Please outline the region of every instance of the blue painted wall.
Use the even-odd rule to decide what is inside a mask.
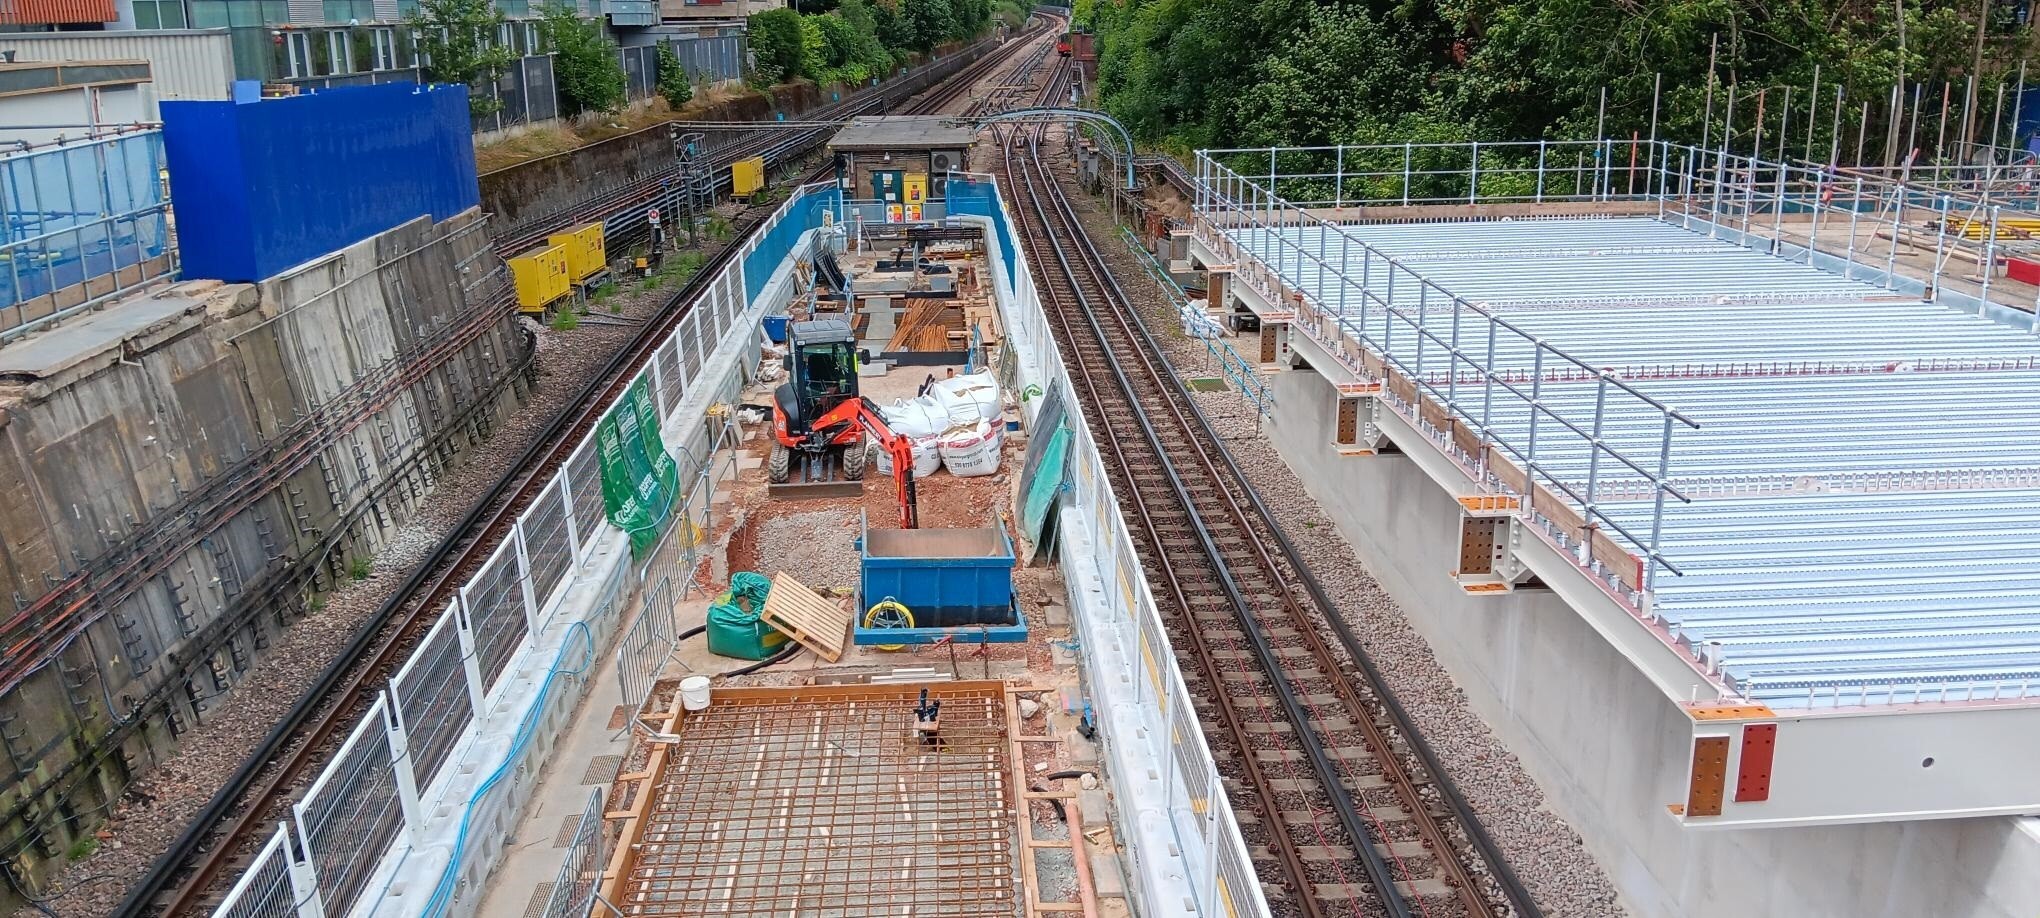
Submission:
[[[426,214],[440,221],[480,203],[465,86],[390,84],[329,89],[308,95],[246,103],[210,101],[165,101],[160,104],[183,276],[237,282],[258,281]]]

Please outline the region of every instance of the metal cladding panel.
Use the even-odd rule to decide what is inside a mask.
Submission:
[[[119,31],[0,34],[0,52],[13,52],[20,61],[102,60],[147,60],[150,65],[154,96],[161,100],[221,100],[229,98],[234,76],[231,41],[227,29],[205,30]]]
[[[0,24],[17,25],[89,23],[115,22],[119,17],[112,0],[0,0]]]
[[[167,102],[162,105],[168,165],[186,278],[254,283],[423,215],[440,221],[480,204],[465,87],[395,83],[326,90],[309,95],[238,104],[227,102]]]

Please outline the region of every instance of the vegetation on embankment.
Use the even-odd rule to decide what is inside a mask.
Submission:
[[[1973,137],[1987,143],[2000,92],[2035,44],[2035,32],[2009,0],[1367,0],[1335,4],[1297,0],[1076,0],[1076,19],[1097,31],[1099,92],[1104,106],[1143,140],[1165,148],[1424,141],[1560,139],[1648,134],[1656,79],[1662,78],[1657,135],[1699,141],[1712,73],[1712,136],[1720,138],[1729,86],[1737,86],[1736,137],[1746,143],[1761,122],[1770,138],[1787,116],[1794,154],[1827,152],[1834,132],[1845,162],[1865,132],[1873,159],[1882,157],[1892,91],[1903,75],[1906,119],[1919,110],[1919,134],[1909,146],[1936,146],[1945,91],[1950,112],[1946,141],[1951,147],[1974,111]],[[2017,93],[2006,91],[1996,122],[2009,122]],[[1845,92],[1839,132],[1831,117],[1837,86]]]

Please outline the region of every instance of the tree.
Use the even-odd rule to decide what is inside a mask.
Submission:
[[[424,68],[427,77],[434,82],[466,84],[469,88],[471,114],[478,116],[491,114],[503,108],[501,101],[483,87],[493,88],[515,56],[510,50],[496,45],[494,39],[506,17],[490,0],[421,0],[418,10],[407,21],[419,38],[418,50],[430,60]]]
[[[615,111],[622,106],[626,93],[626,79],[615,42],[606,37],[596,21],[582,19],[573,5],[557,4],[541,8],[540,37],[554,53],[555,80],[561,100],[569,115],[589,111]]]
[[[655,64],[658,75],[657,88],[668,104],[670,110],[677,111],[692,98],[692,86],[684,67],[668,42],[659,41],[655,55]]]
[[[750,16],[748,23],[748,41],[756,62],[758,76],[767,83],[778,83],[799,75],[803,45],[801,16],[791,8],[779,8]]]
[[[801,21],[801,49],[799,73],[819,82],[830,69],[829,46],[819,22],[821,16],[802,16]]]

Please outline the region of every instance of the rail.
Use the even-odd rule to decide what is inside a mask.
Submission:
[[[1379,910],[1391,915],[1431,914],[1447,899],[1467,914],[1535,914],[1535,908],[1432,758],[1418,751],[1423,771],[1403,758],[1424,743],[1378,680],[1357,686],[1320,630],[1338,614],[1328,603],[1313,612],[1299,594],[1324,602],[1313,581],[1297,584],[1292,571],[1304,570],[1210,424],[1158,357],[1162,345],[1146,330],[1044,163],[1037,137],[1008,147],[1009,178],[1029,200],[1025,234],[1042,272],[1076,380],[1107,428],[1100,432],[1120,507],[1136,530],[1143,569],[1176,610],[1166,621],[1177,640],[1143,633],[1143,652],[1195,659],[1206,715],[1221,725],[1242,790],[1257,805],[1256,830],[1265,836],[1266,885],[1282,891],[1285,910],[1310,915]],[[1378,774],[1400,802],[1392,816],[1347,784],[1357,774]],[[1430,869],[1415,867],[1389,841],[1412,837],[1383,824],[1402,821],[1426,845]],[[1329,861],[1308,859],[1297,839],[1313,837],[1341,854]],[[1451,817],[1440,818],[1418,787],[1436,787],[1453,806]],[[1346,655],[1366,668],[1366,654],[1335,624]],[[1250,728],[1271,719],[1291,725],[1281,732]],[[1367,698],[1386,699],[1390,715],[1379,714]],[[1445,823],[1460,822],[1458,842]]]

